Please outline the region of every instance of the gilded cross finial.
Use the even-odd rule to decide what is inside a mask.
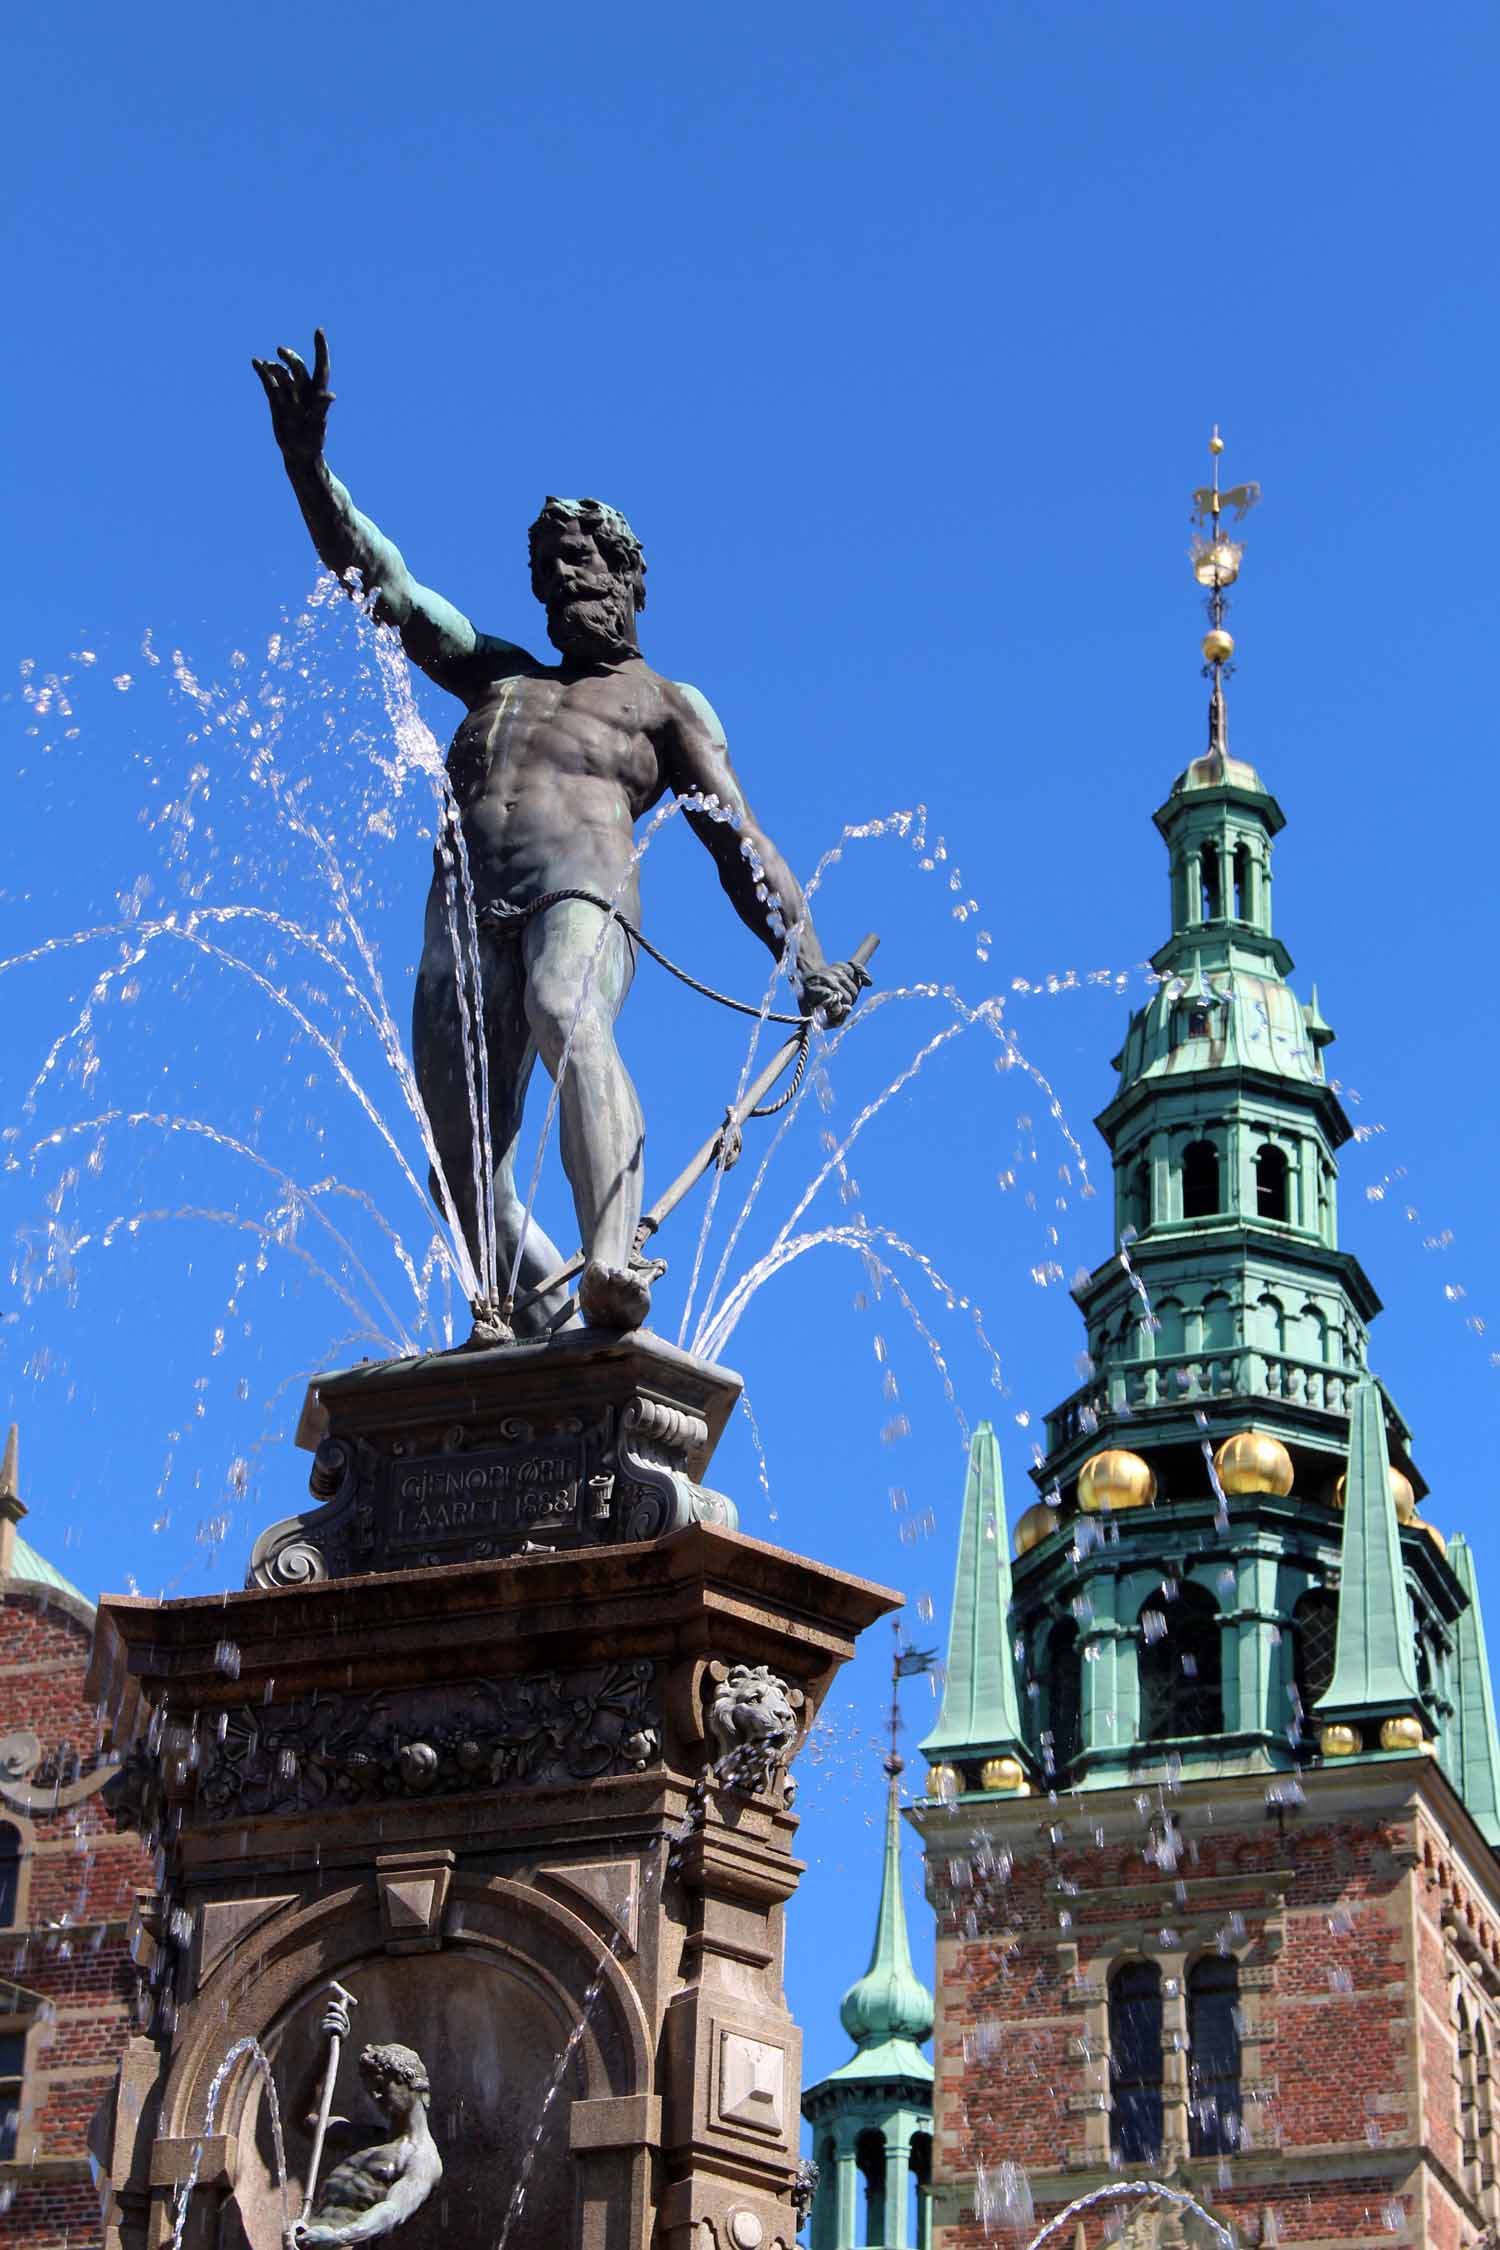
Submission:
[[[1243,544],[1228,537],[1223,528],[1223,511],[1228,508],[1238,523],[1261,498],[1260,484],[1251,481],[1221,490],[1219,458],[1225,445],[1216,424],[1209,442],[1213,481],[1193,492],[1193,519],[1196,526],[1190,552],[1195,579],[1207,590],[1206,606],[1211,624],[1201,643],[1205,674],[1214,682],[1209,716],[1211,748],[1225,750],[1227,733],[1222,686],[1232,665],[1235,643],[1224,622],[1228,606],[1227,588],[1237,580],[1243,556]]]

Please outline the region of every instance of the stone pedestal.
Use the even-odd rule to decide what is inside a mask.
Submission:
[[[637,1337],[567,1354],[577,1380],[545,1397],[556,1347],[356,1372],[317,1387],[310,1414],[335,1513],[260,1542],[252,1588],[228,1597],[101,1603],[92,1682],[127,1753],[119,1792],[159,1855],[160,1893],[138,1936],[150,2007],[95,2136],[119,2250],[159,2250],[201,2145],[184,2250],[240,2244],[275,2250],[282,2232],[267,2100],[252,2056],[233,2065],[205,2141],[209,2085],[236,2040],[259,2040],[282,2098],[294,2218],[309,2157],[305,2088],[317,2081],[324,1988],[335,1978],[356,2000],[333,2110],[364,2117],[355,2057],[368,2040],[413,2046],[426,2064],[444,2181],[396,2238],[401,2250],[791,2250],[801,2054],[782,1991],[783,1907],[799,1880],[789,1764],[858,1631],[897,1605],[889,1591],[692,1517],[729,1377]],[[551,1535],[570,1547],[393,1568],[418,1508],[436,1533],[520,1547]],[[469,1498],[484,1517],[436,1525],[433,1510]],[[386,1567],[331,1576],[359,1556]]]

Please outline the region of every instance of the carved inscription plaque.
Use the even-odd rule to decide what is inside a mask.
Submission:
[[[388,1470],[391,1500],[389,1547],[392,1551],[460,1548],[467,1555],[480,1551],[476,1543],[491,1539],[506,1542],[582,1525],[589,1500],[590,1447],[582,1436],[553,1435],[541,1442],[392,1462]]]

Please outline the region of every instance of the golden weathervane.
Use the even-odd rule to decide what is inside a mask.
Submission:
[[[1212,459],[1212,483],[1194,490],[1193,517],[1196,527],[1190,557],[1197,582],[1208,590],[1207,608],[1211,625],[1201,644],[1206,668],[1214,677],[1216,702],[1223,673],[1234,653],[1234,640],[1223,624],[1228,605],[1225,590],[1237,580],[1243,554],[1242,544],[1228,537],[1223,528],[1223,511],[1230,510],[1238,523],[1261,498],[1260,484],[1249,481],[1221,491],[1219,479],[1219,459],[1224,447],[1217,425],[1209,442]]]

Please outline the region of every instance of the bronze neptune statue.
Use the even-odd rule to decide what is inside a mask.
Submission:
[[[270,402],[274,433],[318,556],[341,579],[354,573],[378,620],[397,628],[409,658],[466,708],[447,757],[481,918],[482,1035],[487,1047],[496,1232],[502,1278],[519,1256],[517,1329],[542,1334],[568,1316],[563,1284],[536,1296],[564,1259],[533,1221],[527,1232],[513,1172],[525,1093],[538,1052],[554,1079],[572,1037],[560,1098],[562,1160],[573,1192],[584,1258],[577,1305],[587,1323],[628,1330],[646,1320],[653,1270],[634,1254],[643,1188],[643,1119],[616,1044],[614,1023],[634,974],[634,941],[616,920],[600,943],[601,902],[611,902],[633,923],[639,916],[633,826],[668,792],[719,802],[733,822],[696,808],[685,815],[712,856],[734,910],[775,955],[794,931],[800,1005],[838,1023],[867,981],[858,964],[826,962],[794,877],[745,802],[716,714],[695,687],[659,676],[640,655],[635,621],[646,600],[643,551],[622,514],[598,501],[549,498],[530,532],[531,580],[559,661],[546,664],[511,642],[478,630],[460,610],[412,576],[400,551],[356,506],[323,457],[331,394],[327,340],[319,329],[311,369],[290,349],[254,364]],[[481,1262],[461,996],[455,978],[444,876],[438,867],[430,896],[414,1001],[414,1067],[442,1169],[477,1271]]]
[[[320,2080],[315,2066],[305,2092],[306,2123],[315,2136],[307,2193],[308,2212],[292,2227],[288,2250],[334,2250],[379,2239],[392,2232],[424,2204],[442,2177],[444,2167],[426,2121],[431,2089],[422,2059],[411,2047],[395,2043],[366,2045],[359,2057],[359,2075],[388,2137],[370,2145],[371,2126],[329,2115],[340,2050],[350,2033],[349,1995],[334,1984],[320,2027],[329,2052]],[[315,2179],[320,2158],[330,2143],[341,2155],[321,2188]]]

